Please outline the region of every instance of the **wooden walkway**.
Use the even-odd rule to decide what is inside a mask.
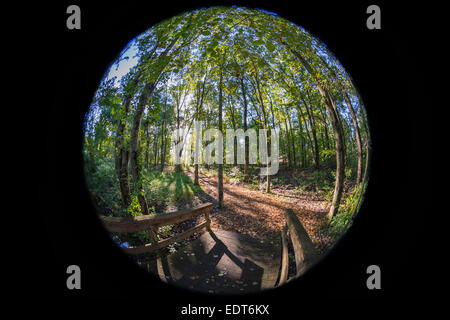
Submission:
[[[268,242],[235,232],[211,229],[209,213],[213,207],[213,203],[205,203],[194,208],[156,215],[147,215],[135,217],[101,217],[105,226],[111,233],[132,232],[148,230],[154,242],[137,247],[127,247],[122,249],[129,254],[138,255],[153,252],[185,239],[196,232],[206,229],[205,233],[176,252],[157,259],[147,261],[137,258],[139,264],[150,272],[158,276],[162,281],[193,290],[210,293],[232,294],[254,292],[278,286],[289,280],[288,242],[291,241],[295,257],[296,277],[301,274],[316,261],[315,249],[306,231],[293,211],[288,209],[285,213],[286,223],[281,234],[281,241]],[[159,227],[182,222],[204,214],[206,221],[190,229],[166,239],[159,241],[156,234]]]
[[[281,259],[281,246],[280,241],[269,243],[235,232],[220,230],[212,230],[206,232],[198,238],[176,252],[151,262],[140,264],[150,272],[156,274],[162,281],[192,290],[210,293],[232,294],[254,292],[274,287],[279,276]]]

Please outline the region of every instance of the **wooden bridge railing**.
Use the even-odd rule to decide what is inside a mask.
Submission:
[[[163,248],[169,245],[182,240],[200,230],[204,227],[208,229],[210,228],[210,218],[209,213],[213,207],[213,203],[206,203],[196,207],[179,211],[157,215],[148,215],[133,217],[101,217],[106,228],[113,233],[149,231],[154,243],[152,243],[137,247],[128,247],[122,248],[127,252],[133,254],[138,254],[150,252]],[[206,221],[182,233],[176,235],[164,240],[158,241],[156,233],[159,227],[182,222],[203,214],[205,215]]]
[[[288,281],[288,266],[289,262],[288,251],[288,230],[294,251],[296,264],[296,277],[303,273],[306,269],[314,263],[317,257],[314,245],[313,244],[306,231],[297,217],[291,209],[288,209],[285,213],[286,223],[282,231],[282,248],[281,269],[280,278],[278,284],[279,286]]]

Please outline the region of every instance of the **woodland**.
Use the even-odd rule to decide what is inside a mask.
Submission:
[[[132,217],[157,214],[193,207],[206,202],[214,203],[211,219],[211,227],[240,232],[263,240],[276,241],[284,222],[283,211],[293,209],[320,253],[326,252],[350,226],[361,204],[368,181],[370,153],[370,135],[366,112],[361,98],[349,74],[323,43],[302,28],[270,12],[238,7],[212,7],[184,13],[155,25],[131,41],[114,62],[102,80],[85,117],[83,133],[83,150],[85,178],[94,205],[100,215],[115,217]],[[279,171],[273,175],[259,175],[264,162],[257,156],[257,163],[250,163],[249,138],[234,144],[243,143],[245,155],[242,163],[177,163],[174,156],[174,145],[184,140],[180,134],[174,139],[173,133],[182,128],[192,128],[195,121],[202,121],[202,130],[216,128],[226,136],[226,129],[268,129],[267,147],[271,142],[270,130],[278,128],[279,148]],[[113,239],[122,247],[155,241],[147,231],[116,234]],[[162,239],[187,229],[193,222],[161,227],[156,236]],[[193,149],[192,143],[183,143],[183,149]],[[168,250],[176,250],[183,244],[174,244]],[[201,140],[203,148],[212,141]]]

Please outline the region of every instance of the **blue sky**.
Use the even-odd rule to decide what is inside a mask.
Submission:
[[[124,75],[128,73],[131,68],[135,66],[138,62],[138,58],[135,56],[137,52],[136,42],[136,38],[130,42],[121,54],[121,58],[129,57],[127,59],[121,60],[118,64],[116,60],[113,64],[112,64],[106,76],[106,81],[114,77],[118,77],[115,82],[115,86],[118,87],[119,85],[118,79],[119,81]]]

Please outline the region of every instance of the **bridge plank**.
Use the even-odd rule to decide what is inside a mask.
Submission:
[[[249,236],[230,231],[214,229],[210,232],[206,232],[198,238],[176,252],[161,258],[161,268],[157,275],[175,285],[203,292],[226,293],[237,293],[254,292],[274,287],[278,278],[281,258],[280,240],[268,241],[262,241]]]

